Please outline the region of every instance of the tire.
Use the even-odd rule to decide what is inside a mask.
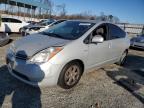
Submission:
[[[81,77],[82,73],[83,70],[81,65],[77,62],[71,62],[66,65],[64,67],[61,72],[58,80],[58,84],[61,88],[65,89],[69,89],[75,86],[79,81]]]
[[[124,51],[118,63],[117,64],[121,66],[123,66],[125,64],[127,55],[128,55],[128,51],[126,51],[128,50]]]
[[[20,28],[19,31],[20,34],[22,32],[22,28]]]
[[[9,35],[8,37],[6,32],[5,34],[2,35],[6,35],[4,39],[0,42],[0,47],[1,47],[9,43],[10,40]]]

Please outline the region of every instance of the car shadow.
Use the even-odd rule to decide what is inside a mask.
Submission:
[[[11,76],[9,73],[6,65],[2,65],[4,66],[0,67],[0,107],[2,107],[6,97],[11,97],[12,108],[41,108],[41,91],[39,87],[33,87],[23,83],[23,82],[20,81]]]
[[[9,74],[9,73],[8,69],[6,65],[4,65],[0,67],[0,108],[3,106],[6,97],[9,97],[11,99],[12,107],[13,108],[41,108],[41,91],[39,87],[34,87],[24,83],[18,80]],[[25,51],[20,51],[17,53],[26,54]],[[27,67],[31,67],[31,65],[30,64],[25,64],[29,66]],[[43,71],[41,74],[44,75]],[[37,68],[38,69],[41,69],[39,68],[38,67],[37,65]],[[44,78],[43,76],[42,78]]]
[[[133,71],[134,72],[144,77],[144,57],[136,55],[129,54],[126,59],[126,62],[124,66],[126,68]]]
[[[142,88],[143,90],[144,88],[144,57],[135,55],[129,54],[127,58],[124,66],[122,67],[117,68],[117,70],[113,70],[113,69],[111,70],[103,69],[109,77],[113,80],[114,80],[114,83],[124,88],[128,91],[134,96],[138,99],[143,103],[144,103],[144,93],[140,92]]]
[[[128,91],[140,101],[143,103],[144,103],[144,93],[140,92],[140,91],[144,86],[144,78],[139,77],[132,73],[133,72],[127,71],[123,68],[118,68],[118,70],[112,71],[105,70],[107,75],[113,80],[114,80],[114,83],[122,87]]]

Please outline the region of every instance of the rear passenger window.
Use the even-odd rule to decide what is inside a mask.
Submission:
[[[12,19],[11,17],[10,22],[15,23],[21,23],[21,21],[16,19]]]
[[[95,29],[92,33],[92,37],[96,36],[97,35],[101,35],[104,39],[105,42],[107,39],[108,32],[107,27],[107,25],[105,24],[103,24],[101,25]]]
[[[109,24],[109,31],[110,39],[114,39],[123,38],[127,35],[126,34],[122,29],[115,25],[111,24]]]
[[[2,18],[2,22],[8,22],[8,18]]]

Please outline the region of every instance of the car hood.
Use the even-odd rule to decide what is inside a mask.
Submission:
[[[34,28],[38,27],[41,28],[45,26],[40,25],[34,25],[28,28]]]
[[[139,42],[144,41],[144,36],[140,36],[132,38],[132,42],[133,41]]]
[[[30,35],[25,37],[21,39],[16,41],[13,46],[15,50],[15,52],[16,54],[25,56],[30,57],[39,52],[40,51],[53,46],[63,46],[68,43],[70,42],[70,40],[60,39],[62,38],[51,37],[46,35],[38,34],[32,34],[34,35]]]

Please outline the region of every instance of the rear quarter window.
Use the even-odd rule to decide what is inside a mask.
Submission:
[[[110,39],[115,39],[124,38],[126,35],[126,33],[119,27],[115,25],[111,24],[109,24],[109,31]]]
[[[8,22],[8,18],[2,18],[2,22]]]
[[[13,23],[23,23],[19,20],[10,18],[10,22]]]

